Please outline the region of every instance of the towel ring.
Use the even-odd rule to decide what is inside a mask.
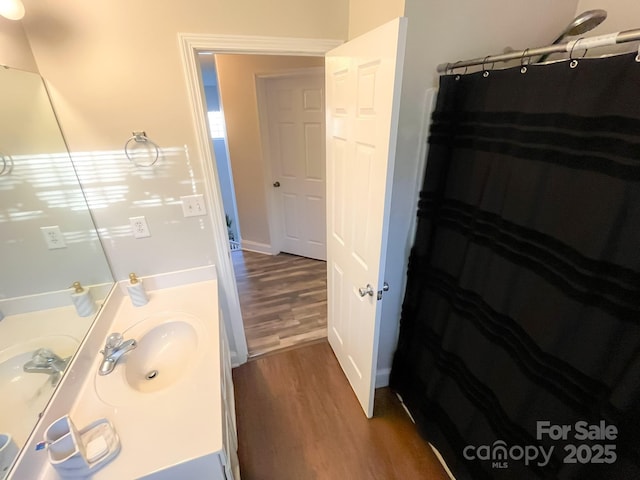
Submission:
[[[142,167],[150,167],[154,165],[158,161],[160,154],[160,149],[158,145],[154,142],[149,139],[144,131],[134,131],[131,136],[126,142],[124,146],[124,151],[126,156],[134,165]],[[130,149],[131,142],[149,144],[154,147],[155,153],[150,156],[154,158],[148,163],[140,163],[135,160],[135,156]]]
[[[5,176],[9,174],[12,170],[14,163],[13,165],[13,160],[11,156],[7,154],[0,152],[0,157],[2,160],[2,167],[0,170],[0,176]]]

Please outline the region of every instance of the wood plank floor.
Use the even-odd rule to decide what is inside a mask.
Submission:
[[[233,370],[237,410],[240,467],[242,480],[374,480],[415,479],[448,480],[448,477],[426,442],[421,438],[396,397],[387,389],[377,389],[374,419],[366,418],[327,342],[324,341],[253,360]]]
[[[326,262],[311,259],[283,253],[274,256],[244,251],[233,251],[232,255],[249,354],[252,357],[282,349],[326,338],[327,305],[326,288]]]

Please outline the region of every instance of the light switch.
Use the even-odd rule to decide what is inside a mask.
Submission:
[[[206,215],[206,209],[204,201],[204,198],[202,194],[195,194],[197,195],[183,196],[181,197],[183,213],[184,217],[189,217]]]

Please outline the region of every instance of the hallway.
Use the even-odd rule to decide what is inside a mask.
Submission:
[[[274,256],[245,251],[233,251],[232,257],[238,288],[246,338],[250,357],[326,338],[327,305],[326,278],[326,262],[283,253]]]

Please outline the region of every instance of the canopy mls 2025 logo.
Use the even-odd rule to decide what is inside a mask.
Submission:
[[[613,464],[617,459],[615,443],[605,443],[617,440],[618,430],[616,426],[608,424],[603,420],[596,424],[590,424],[585,421],[579,421],[574,424],[552,424],[548,421],[536,421],[536,441],[562,441],[564,454],[562,463],[601,464]],[[534,464],[540,467],[548,466],[557,445],[550,445],[545,448],[542,444],[530,445],[508,445],[504,440],[496,440],[493,444],[476,446],[468,445],[463,450],[464,459],[471,460],[491,461],[492,468],[509,468],[509,461],[523,462],[525,466]],[[573,443],[564,443],[568,441]]]

